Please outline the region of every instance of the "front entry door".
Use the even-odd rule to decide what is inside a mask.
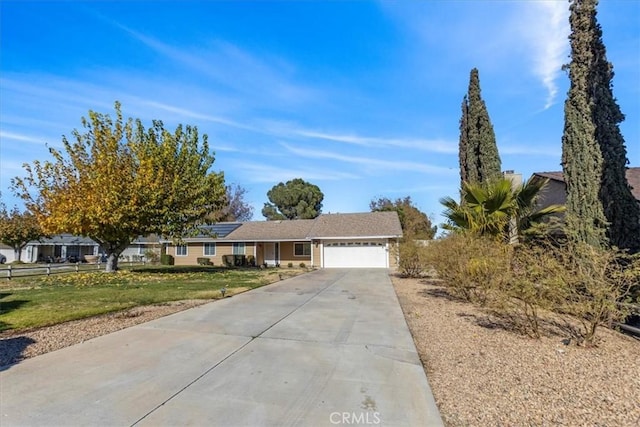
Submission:
[[[265,263],[269,266],[274,266],[279,264],[279,243],[275,242],[276,243],[265,243]]]

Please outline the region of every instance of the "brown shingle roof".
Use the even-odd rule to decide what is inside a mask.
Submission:
[[[225,241],[262,241],[307,240],[320,238],[395,237],[403,236],[397,212],[370,212],[368,213],[328,214],[323,214],[315,219],[305,220],[255,221],[243,223],[237,228],[227,235],[217,239]],[[186,241],[194,240],[187,237]]]
[[[398,237],[402,236],[402,231],[398,215],[394,210],[389,212],[376,212],[362,213],[340,214],[330,214],[322,215],[317,218],[309,235],[310,238],[362,237]]]
[[[629,184],[631,188],[631,192],[636,199],[640,201],[640,167],[629,167],[626,171],[626,177]],[[563,172],[556,171],[552,172],[537,172],[532,175],[537,176],[543,177],[562,182],[564,183]]]
[[[306,240],[315,220],[284,220],[280,221],[257,221],[242,223],[242,225],[221,240],[251,241]]]

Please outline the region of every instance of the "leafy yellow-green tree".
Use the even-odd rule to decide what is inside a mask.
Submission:
[[[108,115],[90,111],[87,118],[82,118],[83,133],[74,129],[71,141],[63,137],[63,151],[49,148],[54,160],[24,165],[27,177],[13,179],[13,189],[25,202],[29,210],[33,212],[46,233],[66,232],[89,237],[100,244],[107,254],[107,271],[116,271],[118,255],[138,236],[154,233],[170,238],[179,238],[187,234],[204,221],[206,214],[221,208],[225,200],[224,174],[211,171],[215,156],[210,152],[206,134],[202,136],[202,143],[196,127],[179,125],[173,133],[165,129],[162,121],[154,120],[147,130],[140,120],[123,120],[120,104],[115,102],[115,120]]]
[[[21,212],[16,206],[9,212],[4,204],[0,202],[0,242],[9,246],[14,250],[15,260],[21,261],[21,253],[25,246],[31,241],[36,240],[44,235],[42,230],[35,216],[31,213],[27,211]]]

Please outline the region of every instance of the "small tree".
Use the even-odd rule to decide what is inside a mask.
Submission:
[[[4,204],[0,202],[0,241],[13,249],[16,261],[21,261],[21,252],[30,241],[36,240],[44,236],[43,231],[34,215],[27,211],[21,212],[16,206],[9,212]]]
[[[313,219],[320,215],[324,196],[319,187],[301,179],[297,178],[289,181],[285,184],[281,182],[270,190],[267,195],[271,203],[265,203],[262,214],[269,220]]]
[[[179,125],[174,132],[166,131],[162,122],[154,120],[150,129],[145,129],[140,120],[123,120],[119,103],[115,102],[116,119],[91,111],[88,119],[81,119],[86,132],[73,131],[73,143],[63,136],[64,151],[49,148],[54,160],[24,165],[28,176],[12,180],[14,191],[21,196],[47,234],[66,232],[89,237],[100,244],[107,254],[107,271],[116,271],[118,257],[133,239],[141,235],[155,234],[177,239],[190,232],[203,221],[207,213],[221,209],[224,202],[225,187],[222,173],[211,172],[215,157],[210,153],[206,135],[201,140],[196,127]]]
[[[243,187],[237,184],[232,184],[227,186],[226,187],[226,195],[225,193],[226,202],[223,208],[219,212],[215,212],[209,215],[215,221],[223,221],[232,222],[237,221],[242,222],[251,220],[253,216],[254,208],[244,200],[247,190]]]
[[[403,232],[403,236],[413,239],[423,239],[421,240],[433,239],[437,231],[437,226],[433,226],[429,217],[423,212],[418,209],[413,203],[410,196],[403,198],[399,198],[394,201],[384,197],[379,198],[370,202],[370,208],[372,212],[385,211],[397,211]]]

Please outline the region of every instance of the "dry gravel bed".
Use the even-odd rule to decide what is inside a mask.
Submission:
[[[0,333],[0,367],[42,354],[53,351],[91,339],[177,312],[210,302],[212,300],[184,300],[161,304],[137,307],[120,312],[78,320],[18,333],[8,332]]]
[[[442,288],[421,280],[392,277],[395,288],[426,371],[430,385],[446,426],[640,426],[640,341],[610,330],[602,329],[598,346],[593,349],[564,344],[562,335],[550,334],[538,340],[525,337],[504,329],[503,324],[472,305],[449,298]]]

